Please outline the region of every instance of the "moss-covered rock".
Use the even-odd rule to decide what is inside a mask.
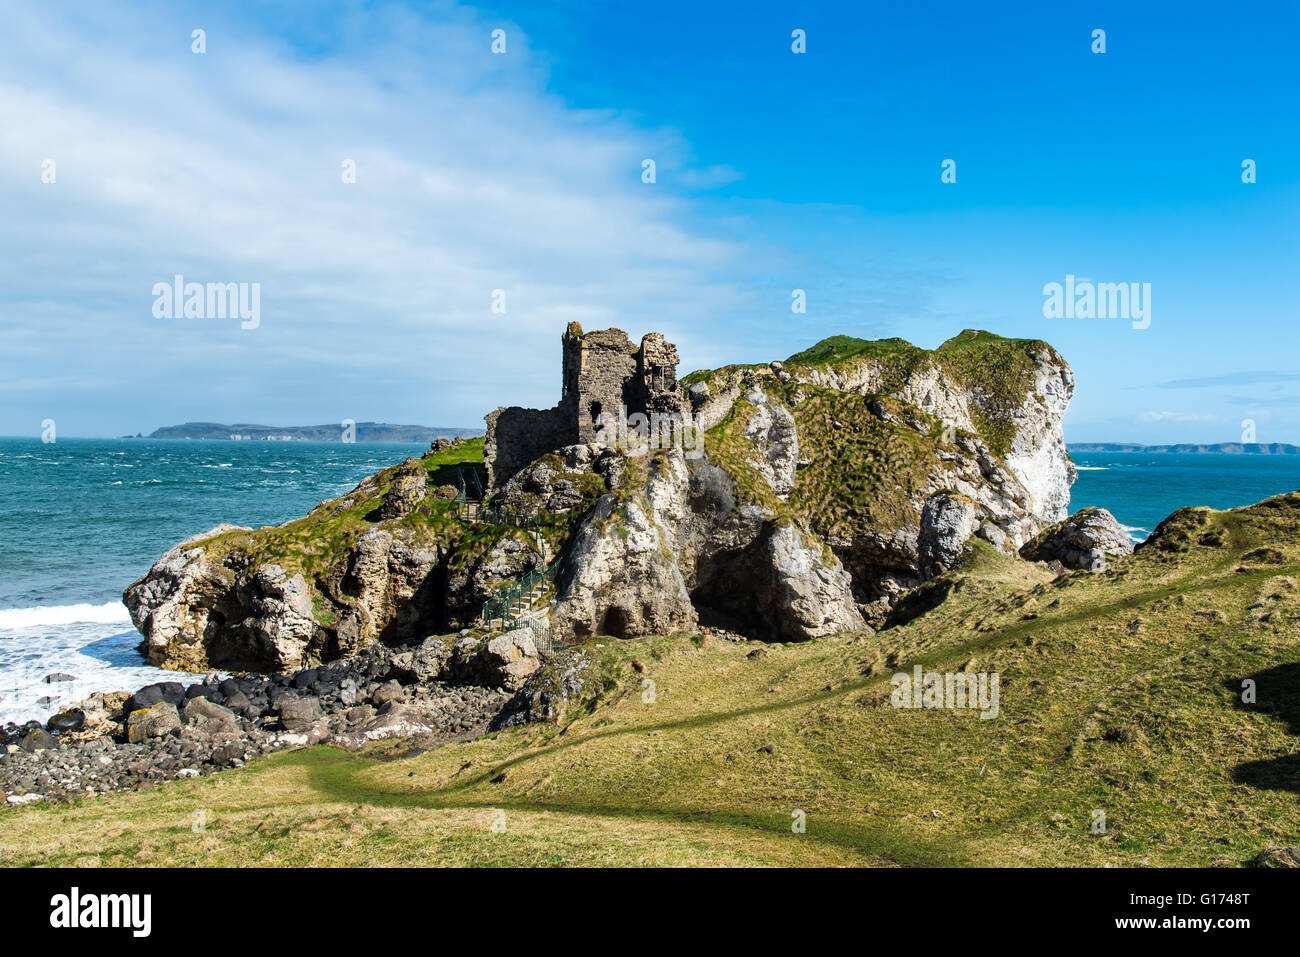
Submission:
[[[276,670],[300,667],[356,653],[375,640],[396,641],[470,626],[493,591],[542,564],[544,551],[555,552],[568,538],[595,491],[585,486],[573,510],[549,513],[534,529],[488,524],[470,524],[458,518],[457,502],[428,491],[457,482],[470,470],[481,468],[483,439],[456,442],[368,477],[344,496],[323,502],[304,517],[278,526],[252,529],[223,525],[174,547],[124,593],[124,600],[145,640],[142,649],[152,664],[198,671],[214,667],[247,670]]]

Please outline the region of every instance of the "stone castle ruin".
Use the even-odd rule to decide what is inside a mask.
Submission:
[[[562,338],[562,395],[559,404],[546,411],[503,406],[484,417],[487,425],[484,458],[490,488],[497,489],[539,456],[572,445],[606,441],[610,431],[623,418],[688,415],[690,408],[676,380],[677,350],[661,333],[648,333],[636,347],[623,331],[615,328],[585,333],[577,322],[570,323]]]

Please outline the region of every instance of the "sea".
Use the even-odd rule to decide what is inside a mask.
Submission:
[[[369,474],[427,450],[427,443],[337,443],[294,441],[228,441],[63,439],[47,444],[37,439],[0,437],[0,723],[41,720],[96,691],[133,690],[156,680],[196,681],[203,676],[179,674],[147,665],[137,648],[142,640],[121,601],[123,589],[144,573],[172,545],[224,522],[253,527],[277,524],[301,516],[323,500],[344,494]]]
[[[148,666],[137,649],[141,639],[121,602],[121,592],[173,544],[223,522],[254,527],[281,523],[306,513],[321,501],[347,492],[364,477],[427,449],[426,444],[66,439],[47,444],[36,438],[0,439],[0,723],[40,720],[95,691],[133,690],[152,681],[200,679]],[[1073,453],[1080,474],[1072,490],[1071,510],[1090,505],[1108,508],[1138,542],[1174,509],[1187,505],[1233,508],[1300,487],[1300,457],[1229,454]]]

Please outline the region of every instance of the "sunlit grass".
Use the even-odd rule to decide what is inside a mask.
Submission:
[[[779,646],[723,642],[686,634],[601,644],[612,686],[592,708],[562,725],[519,728],[410,757],[390,748],[356,755],[323,746],[255,762],[247,769],[59,806],[28,806],[0,812],[0,862],[11,864],[380,865],[929,865],[1240,866],[1262,848],[1294,843],[1300,832],[1300,778],[1296,775],[1300,658],[1298,589],[1300,494],[1240,512],[1180,512],[1163,547],[1148,547],[1103,575],[1072,574],[1054,583],[1043,568],[978,549],[942,605],[904,627]],[[916,663],[935,671],[988,671],[1000,674],[1000,716],[982,721],[974,711],[898,710],[889,704],[890,676]],[[1240,700],[1246,678],[1256,682],[1257,703]],[[1279,554],[1248,558],[1264,545]]]

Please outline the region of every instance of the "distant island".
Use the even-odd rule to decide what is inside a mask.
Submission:
[[[1165,453],[1215,453],[1272,455],[1287,454],[1300,454],[1300,446],[1284,443],[1231,443],[1152,445],[1114,443],[1071,443],[1067,445],[1068,452],[1095,453],[1126,452]]]
[[[271,426],[252,424],[225,424],[205,422],[189,422],[183,424],[159,428],[147,436],[139,434],[125,438],[265,441],[344,441],[345,427],[342,423],[310,426]],[[369,422],[353,423],[354,432],[353,439],[357,442],[430,442],[442,438],[475,437],[483,434],[483,428],[432,427]]]

